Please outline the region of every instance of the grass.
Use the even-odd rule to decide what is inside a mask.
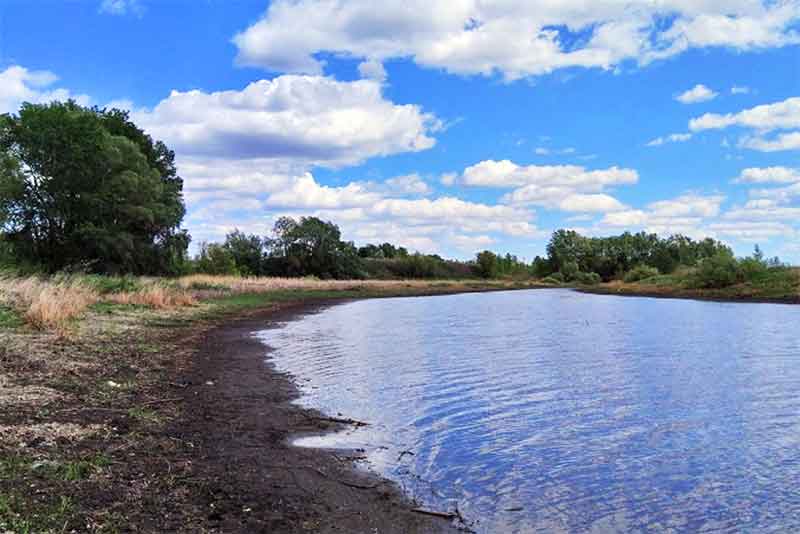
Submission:
[[[55,499],[32,506],[29,499],[14,493],[0,493],[0,531],[4,532],[9,531],[16,534],[41,534],[61,532],[65,532],[68,525],[74,516],[74,502],[70,497],[62,495]]]
[[[751,301],[768,301],[800,303],[800,268],[775,268],[759,273],[749,280],[722,288],[709,289],[697,287],[691,270],[683,270],[672,274],[654,276],[632,283],[615,281],[592,288],[585,288],[586,291],[594,292],[652,296]]]
[[[163,310],[193,307],[210,302],[215,311],[225,311],[262,306],[271,302],[317,298],[341,298],[371,296],[398,296],[411,294],[447,292],[457,290],[501,289],[519,287],[520,282],[470,280],[458,281],[398,280],[321,280],[314,278],[290,278],[193,275],[171,280],[145,277],[107,277],[92,275],[57,275],[49,278],[36,276],[20,277],[5,275],[0,278],[0,327],[18,327],[24,323],[37,330],[53,331],[65,335],[69,334],[76,321],[90,311],[105,314],[146,309]]]

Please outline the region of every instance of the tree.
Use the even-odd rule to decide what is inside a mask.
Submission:
[[[248,236],[237,229],[227,235],[223,245],[232,258],[239,273],[243,275],[258,276],[264,274],[264,263],[263,259],[264,253],[264,241],[261,237],[252,234]]]
[[[485,250],[476,254],[476,272],[480,277],[488,279],[497,277],[498,271],[498,258],[492,251]]]
[[[173,153],[162,143],[154,141],[131,122],[126,112],[83,107],[70,101],[45,104],[23,104],[18,115],[0,115],[0,221],[3,237],[16,261],[35,263],[50,272],[66,268],[79,268],[95,272],[157,274],[178,272],[185,258],[190,236],[178,228],[185,213],[182,195],[182,182],[176,172]]]
[[[216,243],[207,243],[203,242],[200,246],[200,251],[196,261],[196,270],[202,273],[216,275],[235,275],[240,274],[233,256],[229,250],[223,245]]]
[[[315,217],[301,217],[298,222],[289,217],[282,217],[274,224],[273,237],[267,240],[270,259],[269,264],[273,274],[282,274],[288,276],[301,276],[312,275],[324,278],[352,278],[361,276],[361,265],[357,250],[353,243],[342,241],[338,226]]]

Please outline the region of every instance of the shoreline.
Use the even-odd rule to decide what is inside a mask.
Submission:
[[[0,330],[4,347],[0,359],[0,531],[59,532],[63,530],[107,532],[373,532],[456,532],[455,517],[438,517],[413,511],[417,505],[393,482],[356,465],[358,453],[291,446],[290,439],[303,434],[323,434],[346,428],[341,421],[295,403],[301,394],[294,377],[278,371],[270,362],[269,349],[253,333],[315,310],[367,298],[397,298],[530,289],[566,289],[598,294],[668,298],[697,298],[689,295],[635,294],[608,288],[579,288],[526,284],[498,286],[433,284],[396,286],[392,289],[343,289],[332,291],[291,291],[237,295],[213,299],[198,307],[161,311],[132,306],[102,307],[87,314],[74,338],[24,328]]]
[[[353,532],[442,533],[459,531],[448,519],[413,512],[418,505],[409,499],[397,484],[370,471],[357,468],[358,453],[342,457],[342,451],[293,446],[290,441],[301,434],[325,434],[347,428],[347,424],[295,403],[301,395],[294,376],[277,371],[270,361],[270,348],[253,334],[278,322],[291,321],[304,314],[353,300],[353,298],[289,302],[227,321],[209,330],[204,336],[187,378],[190,382],[207,386],[185,393],[192,410],[179,424],[183,439],[198,443],[208,455],[202,469],[205,478],[216,479],[218,487],[211,490],[218,498],[208,505],[217,511],[218,528],[225,532]],[[239,510],[250,509],[244,525]],[[266,513],[256,513],[256,506],[262,507]]]
[[[633,286],[617,285],[600,285],[598,286],[579,286],[570,288],[576,291],[587,294],[604,295],[626,297],[691,300],[707,302],[761,304],[800,305],[800,294],[795,296],[771,297],[740,295],[729,295],[711,290],[687,290],[671,288],[665,291],[657,289],[652,289],[638,285]]]

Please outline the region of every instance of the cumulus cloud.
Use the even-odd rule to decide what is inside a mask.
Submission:
[[[789,129],[800,128],[800,97],[790,97],[784,101],[756,106],[737,113],[721,114],[708,113],[690,120],[689,129],[693,132],[716,129],[722,129],[734,126],[755,129],[766,132],[779,129]]]
[[[696,86],[676,96],[675,100],[684,104],[691,104],[704,102],[712,100],[718,96],[718,93],[701,84],[697,84]]]
[[[553,209],[571,212],[604,212],[626,209],[623,204],[611,196],[602,192],[607,188],[619,185],[635,184],[638,180],[638,173],[634,170],[615,167],[597,170],[588,170],[584,167],[573,165],[539,165],[521,166],[508,160],[485,160],[466,168],[458,180],[461,184],[474,187],[515,188],[511,192],[504,195],[500,201],[512,205],[535,205]]]
[[[773,2],[747,0],[690,2],[686,0],[634,0],[630,2],[604,1],[599,2],[534,0],[527,2],[456,0],[446,3],[417,0],[387,0],[378,11],[368,0],[277,0],[271,4],[260,20],[233,37],[239,64],[263,67],[271,71],[320,74],[325,62],[316,55],[322,52],[379,60],[410,57],[419,65],[443,69],[456,74],[481,75],[501,74],[507,81],[570,67],[614,69],[627,60],[642,64],[679,54],[692,48],[723,47],[741,51],[783,46],[800,41],[794,25],[800,16],[800,3],[796,0]]]
[[[151,110],[134,112],[134,119],[154,136],[164,140],[182,155],[213,156],[231,159],[262,158],[280,159],[288,158],[294,161],[334,167],[356,164],[370,157],[425,150],[436,143],[431,135],[442,125],[435,116],[424,112],[417,105],[397,105],[383,97],[381,84],[372,80],[341,82],[328,77],[284,75],[274,79],[255,81],[243,89],[208,93],[198,90],[184,92],[174,91]]]
[[[30,70],[21,66],[16,65],[7,68],[0,73],[0,114],[18,111],[19,107],[23,102],[38,103],[43,103],[56,100],[61,101],[72,99],[83,105],[88,105],[91,101],[87,95],[75,94],[66,89],[52,87],[59,78],[51,72],[43,70]]]
[[[667,143],[674,143],[685,142],[689,140],[694,136],[690,133],[676,133],[663,137],[659,137],[652,140],[645,145],[649,147],[654,147],[663,145]]]
[[[382,82],[386,80],[387,74],[383,65],[382,62],[374,60],[368,60],[358,64],[358,71],[362,78],[374,80]]]
[[[738,95],[749,94],[753,91],[750,87],[744,86],[735,86],[731,87],[730,92],[733,95]]]
[[[738,144],[739,147],[750,149],[763,152],[773,152],[795,150],[800,150],[800,131],[796,132],[782,133],[770,138],[762,136],[746,136],[741,139]]]
[[[675,198],[659,201],[648,204],[645,209],[630,209],[606,214],[598,224],[598,228],[607,230],[632,229],[640,228],[646,231],[662,235],[681,234],[697,238],[712,237],[716,234],[706,223],[720,214],[721,206],[725,199],[723,195],[701,195],[693,193],[688,193]]]
[[[747,168],[742,170],[739,176],[734,181],[734,183],[791,183],[800,182],[800,169],[777,166],[772,167],[758,168]]]
[[[716,130],[737,127],[750,129],[756,131],[754,135],[744,135],[739,139],[738,147],[765,152],[796,150],[800,149],[800,131],[781,132],[771,136],[766,135],[776,130],[795,130],[800,129],[800,97],[790,97],[783,101],[761,105],[735,113],[723,114],[708,113],[690,120],[689,125],[690,131]]]

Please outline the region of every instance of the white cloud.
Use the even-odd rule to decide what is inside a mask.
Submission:
[[[571,194],[559,202],[558,206],[562,211],[586,213],[593,212],[593,213],[600,212],[604,213],[625,210],[626,206],[610,195],[604,194]]]
[[[368,60],[358,64],[358,71],[362,78],[374,80],[382,82],[386,80],[387,74],[383,65],[382,62],[375,60]]]
[[[713,217],[719,214],[721,205],[725,198],[721,195],[704,196],[695,194],[686,194],[674,199],[654,202],[647,206],[653,216],[658,217],[686,217],[690,216],[705,217]]]
[[[709,224],[709,229],[719,235],[725,237],[733,238],[744,241],[749,241],[766,240],[776,237],[791,237],[797,235],[797,230],[785,223],[769,221],[764,221],[756,222],[746,221],[744,222],[735,222],[715,223]]]
[[[455,173],[443,173],[440,178],[440,183],[446,186],[451,186],[455,184],[459,176]]]
[[[598,191],[605,186],[629,184],[635,184],[638,180],[638,174],[635,170],[613,167],[607,169],[590,171],[581,166],[571,165],[540,165],[520,166],[508,160],[484,160],[465,169],[461,178],[462,183],[471,186],[498,187],[515,187],[528,185],[585,187]]]
[[[52,101],[64,101],[73,99],[82,105],[87,105],[91,102],[87,95],[75,94],[64,88],[50,88],[59,78],[51,72],[42,70],[40,71],[30,70],[21,66],[11,66],[0,73],[0,114],[18,111],[20,106],[23,102],[36,103],[44,103]]]
[[[713,129],[722,129],[734,126],[756,129],[765,132],[780,129],[789,129],[800,128],[800,97],[792,97],[783,101],[769,104],[760,105],[740,112],[721,115],[710,113],[705,114],[698,118],[692,119],[689,124],[690,130],[694,132]]]
[[[741,147],[763,152],[771,152],[795,150],[800,150],[800,131],[796,132],[782,133],[773,137],[772,139],[761,136],[746,136],[739,140],[738,146]]]
[[[144,8],[138,0],[103,0],[100,5],[98,12],[118,16],[129,14],[129,13],[138,16],[142,16],[144,12]]]
[[[428,195],[433,191],[428,184],[416,173],[400,176],[389,179],[384,182],[384,187],[391,192],[402,195],[406,194],[411,195]]]
[[[361,184],[353,183],[343,187],[331,187],[318,184],[310,173],[306,173],[294,181],[291,186],[270,195],[265,202],[270,206],[297,208],[310,208],[321,209],[362,207],[371,205],[380,200],[380,195],[366,190]]]
[[[660,146],[666,143],[674,143],[685,142],[689,140],[694,136],[690,133],[674,133],[676,134],[671,134],[665,137],[659,137],[648,142],[645,146],[651,147]]]
[[[422,112],[418,106],[394,104],[383,97],[381,84],[371,80],[340,82],[327,77],[285,75],[274,79],[255,81],[243,89],[208,93],[197,90],[185,92],[174,91],[151,110],[134,112],[134,119],[154,136],[164,141],[183,155],[212,156],[229,159],[250,159],[254,158],[287,159],[297,162],[335,167],[359,163],[370,157],[425,150],[436,143],[431,136],[441,125],[434,115]]]
[[[697,84],[696,86],[676,96],[675,100],[684,104],[691,104],[704,102],[712,100],[718,96],[718,93],[701,84]]]
[[[693,48],[722,47],[743,51],[782,46],[799,42],[794,26],[800,15],[798,0],[764,3],[760,0],[664,0],[600,1],[588,3],[582,0],[533,0],[526,2],[463,0],[432,2],[420,0],[386,0],[378,11],[368,0],[278,0],[272,3],[261,19],[234,37],[240,64],[263,67],[272,71],[320,74],[325,63],[314,55],[320,52],[380,60],[410,57],[419,65],[444,69],[452,73],[490,75],[500,73],[507,81],[569,67],[585,67],[612,70],[629,59],[643,64],[658,59],[672,56]]]
[[[730,92],[733,95],[738,95],[749,94],[753,91],[750,87],[744,86],[735,86],[731,87]]]
[[[726,197],[719,195],[704,196],[693,193],[688,193],[675,198],[651,203],[647,205],[645,209],[630,209],[606,214],[597,225],[598,230],[606,231],[624,229],[628,230],[640,228],[661,235],[682,234],[693,238],[714,237],[715,233],[707,224],[708,220],[719,215],[721,205]]]
[[[734,183],[791,183],[800,182],[800,169],[778,166],[773,167],[759,168],[747,168],[742,170],[739,177],[734,180]]]
[[[611,196],[602,193],[606,188],[620,185],[635,184],[638,180],[638,173],[634,170],[615,167],[599,170],[588,170],[584,167],[573,165],[520,166],[508,160],[485,160],[466,168],[460,178],[462,184],[475,187],[517,188],[502,197],[501,202],[513,205],[534,205],[571,212],[605,212],[625,209],[624,205]]]

